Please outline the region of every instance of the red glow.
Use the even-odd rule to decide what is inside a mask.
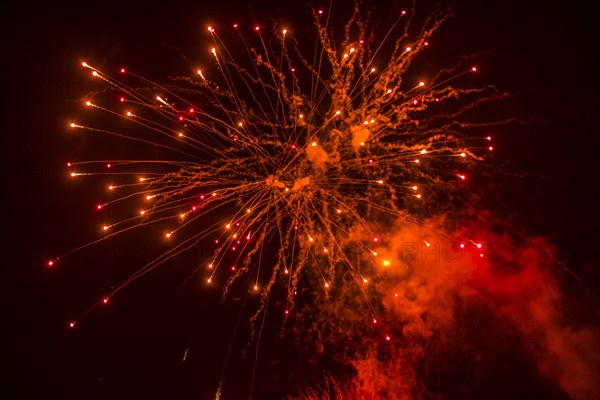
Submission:
[[[125,73],[126,72],[125,68],[121,68],[120,71],[121,73]]]

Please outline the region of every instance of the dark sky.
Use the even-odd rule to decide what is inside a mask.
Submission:
[[[291,8],[258,0],[249,2],[223,0],[219,2],[172,2],[124,4],[82,1],[74,5],[35,6],[22,2],[3,7],[3,108],[2,157],[3,167],[4,263],[8,338],[5,342],[9,374],[5,376],[9,398],[20,399],[148,398],[200,398],[214,392],[239,304],[219,305],[217,292],[198,295],[192,288],[177,288],[188,276],[184,267],[135,283],[121,298],[118,311],[94,313],[77,331],[67,330],[67,323],[116,282],[101,273],[103,266],[82,256],[68,270],[50,271],[44,266],[48,258],[80,244],[80,237],[89,237],[93,216],[94,188],[87,186],[74,187],[66,178],[64,164],[88,145],[71,137],[65,123],[79,110],[75,100],[86,92],[86,77],[78,64],[85,59],[105,69],[118,68],[122,63],[144,75],[160,76],[183,64],[180,54],[195,62],[204,50],[206,22],[229,23],[236,20],[267,22],[270,17],[287,19],[293,26],[311,22],[307,5],[298,4]],[[507,161],[514,172],[545,177],[519,184],[507,205],[515,207],[515,214],[525,218],[531,232],[547,236],[558,246],[560,255],[583,277],[583,286],[574,289],[598,294],[598,189],[598,51],[593,37],[596,32],[592,10],[582,4],[535,1],[456,1],[457,16],[441,31],[447,44],[457,44],[455,54],[485,52],[480,79],[522,96],[524,100],[510,103],[515,115],[531,115],[537,123],[498,129],[495,139],[497,162]],[[246,394],[249,366],[240,361],[239,390]],[[109,258],[112,272],[123,262],[116,249]],[[194,356],[189,365],[181,362],[184,350],[191,343]],[[398,2],[376,2],[377,7],[393,9]],[[266,393],[271,392],[266,378],[258,387]]]

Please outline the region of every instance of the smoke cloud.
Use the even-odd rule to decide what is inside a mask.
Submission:
[[[421,224],[399,221],[378,239],[376,251],[379,261],[367,288],[360,294],[350,289],[341,289],[337,301],[332,294],[316,302],[321,320],[311,328],[323,342],[321,354],[351,368],[352,372],[329,377],[324,386],[305,391],[297,398],[405,399],[477,397],[484,390],[480,385],[497,386],[501,393],[522,393],[528,389],[533,394],[575,399],[600,398],[600,333],[589,317],[573,316],[580,303],[566,293],[556,256],[556,249],[541,237],[523,238],[475,220],[449,232],[447,221],[440,219]],[[374,317],[370,325],[367,320],[368,309]],[[350,306],[362,302],[367,305]]]

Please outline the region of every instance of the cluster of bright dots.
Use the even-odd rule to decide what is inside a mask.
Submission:
[[[258,232],[251,232],[251,217],[262,214],[250,204],[243,204],[243,209],[223,227],[227,234],[212,240],[217,247],[225,246],[231,253],[242,253],[256,236]],[[193,106],[178,111],[166,96],[156,95],[154,99],[156,106],[143,104],[148,107],[165,110],[178,122],[185,125],[198,123],[198,114],[203,111]],[[191,214],[200,212],[209,199],[220,196],[225,197],[227,191],[216,190],[205,194],[198,195],[186,211],[175,212],[180,227],[163,233],[165,239],[171,239],[186,223]],[[322,144],[315,133],[304,146],[295,142],[286,145],[298,154],[307,154],[311,147],[322,151]],[[435,153],[436,149],[421,148],[415,151],[411,151],[408,159],[401,161],[420,167],[426,158]],[[305,183],[298,179],[293,185],[268,178],[267,186],[279,189],[284,193],[298,193]],[[232,138],[231,142],[248,141],[246,134],[251,125],[242,120],[236,120],[227,128],[239,135]],[[301,236],[312,246],[319,235],[311,235],[310,227],[293,222],[294,239]],[[82,66],[90,70],[93,77],[102,79],[114,86],[116,81],[83,61]],[[209,275],[205,280],[207,284],[214,284],[217,267],[223,262],[216,258],[208,264]],[[391,267],[393,263],[390,257],[382,257],[376,249],[367,248],[378,261],[378,266]],[[402,186],[408,195],[421,200],[423,196],[417,185],[410,184]],[[152,126],[129,108],[121,115],[138,122],[143,126]],[[341,62],[350,63],[359,49],[351,47],[341,55]],[[330,118],[323,121],[323,127],[335,118],[346,118],[343,114],[352,114],[341,110],[330,111]],[[364,129],[377,129],[378,120],[374,118],[367,118],[359,124],[364,125]],[[225,65],[218,47],[213,47],[209,50],[218,65]],[[367,166],[376,167],[382,160],[376,156],[371,155],[364,161]],[[71,177],[94,174],[75,171],[73,163],[67,163]],[[152,184],[157,178],[141,176],[137,178],[139,184]],[[138,217],[145,217],[153,213],[153,206],[137,211]],[[229,264],[229,269],[234,275],[244,268],[236,262]],[[162,195],[158,192],[144,194],[146,201],[152,201]],[[327,256],[337,249],[321,244],[322,254]],[[120,223],[103,224],[100,231],[109,232]],[[369,284],[369,277],[355,270],[359,281],[365,284]],[[200,79],[209,87],[211,86],[200,67],[196,72]],[[188,136],[183,130],[173,131],[177,139],[183,141]],[[107,187],[107,191],[114,191],[132,184],[119,185],[111,183]],[[453,172],[458,182],[467,180],[467,175],[463,172]],[[406,102],[418,107],[423,103],[423,99],[416,97]],[[86,99],[84,106],[108,111],[102,107]],[[382,246],[384,238],[377,236],[372,238],[373,246]],[[333,283],[322,273],[324,289],[329,289]],[[102,298],[97,304],[108,304],[115,291]],[[91,130],[95,129],[71,121],[70,127]],[[483,258],[482,244],[470,240],[471,245],[480,250],[479,257]],[[370,184],[385,185],[389,182],[385,179],[372,179]],[[304,113],[297,113],[297,122],[304,124],[307,119]],[[452,155],[464,158],[471,156],[468,151],[460,151]],[[260,292],[257,272],[255,282],[251,287],[254,292]],[[411,90],[426,89],[426,82],[421,81]],[[112,202],[96,203],[96,210],[102,210]],[[384,95],[395,95],[398,89],[385,88]],[[378,69],[370,65],[365,75],[376,74]],[[334,207],[334,214],[349,214],[341,208]],[[119,103],[129,103],[127,94],[119,97]],[[212,25],[206,29],[215,38],[216,30]],[[59,258],[48,261],[48,267],[53,267]],[[287,28],[280,31],[284,39],[289,33]],[[290,270],[287,265],[283,269],[283,274],[290,275]],[[283,311],[286,317],[292,311],[286,306]],[[117,163],[105,163],[107,169],[113,168]],[[403,49],[407,53],[414,51],[410,45]],[[377,317],[372,317],[373,324],[381,324]],[[428,248],[433,244],[424,240],[422,244]],[[78,321],[69,322],[69,327],[74,328]],[[391,334],[385,333],[385,340],[392,340]],[[359,146],[367,146],[366,140],[358,142]],[[254,31],[260,35],[260,26],[255,26]],[[466,243],[459,243],[458,248],[465,249]],[[477,67],[472,67],[469,72],[477,72]],[[491,143],[491,135],[483,138]],[[239,28],[238,24],[232,24],[235,31]],[[120,73],[125,74],[127,69],[121,68]],[[493,146],[489,145],[486,150],[493,151]],[[429,42],[425,41],[422,46],[429,46]],[[290,67],[291,74],[295,72],[295,68]],[[319,10],[317,15],[322,15],[323,11]],[[363,38],[358,41],[363,46]],[[395,183],[389,187],[398,187]],[[394,293],[393,297],[398,297],[398,293]],[[133,102],[141,102],[138,98]],[[441,98],[435,98],[436,103]]]

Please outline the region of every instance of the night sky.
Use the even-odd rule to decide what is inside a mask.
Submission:
[[[3,7],[3,97],[2,137],[4,241],[3,260],[6,306],[3,390],[9,392],[5,399],[104,399],[141,398],[206,399],[214,395],[243,300],[219,303],[220,293],[217,288],[206,290],[185,281],[191,276],[184,260],[148,275],[123,291],[109,310],[94,310],[72,331],[67,324],[133,271],[129,266],[141,263],[144,249],[155,244],[141,237],[140,253],[127,251],[129,241],[119,240],[74,257],[65,268],[47,269],[47,261],[94,237],[98,219],[93,207],[102,190],[92,183],[74,183],[68,179],[65,163],[95,150],[83,137],[75,138],[66,125],[81,109],[78,101],[89,91],[89,78],[79,65],[84,59],[102,69],[115,71],[123,65],[153,79],[180,73],[206,55],[206,23],[258,22],[268,26],[270,18],[283,19],[300,32],[302,24],[312,24],[308,3],[298,2],[292,7],[265,1],[226,1],[216,2],[103,3],[80,2],[75,5],[33,6],[22,2]],[[558,256],[579,279],[562,274],[566,294],[582,307],[561,310],[579,325],[598,325],[599,254],[598,169],[598,46],[594,39],[597,22],[590,7],[572,3],[457,0],[456,15],[437,33],[446,46],[436,62],[455,61],[459,54],[481,54],[479,80],[517,95],[504,112],[533,122],[494,128],[495,162],[514,174],[501,183],[509,194],[496,199],[498,212],[516,220],[530,236],[543,236],[558,249]],[[496,379],[471,393],[472,398],[502,398],[505,394],[563,399],[568,398],[558,387],[505,366],[499,366]],[[263,345],[252,399],[278,399],[295,389],[289,379],[277,378],[276,350]],[[224,398],[247,398],[253,360],[233,350],[225,381]],[[401,9],[403,1],[373,1],[378,8]],[[238,328],[237,344],[244,341],[245,328]],[[188,360],[181,361],[187,348]]]

